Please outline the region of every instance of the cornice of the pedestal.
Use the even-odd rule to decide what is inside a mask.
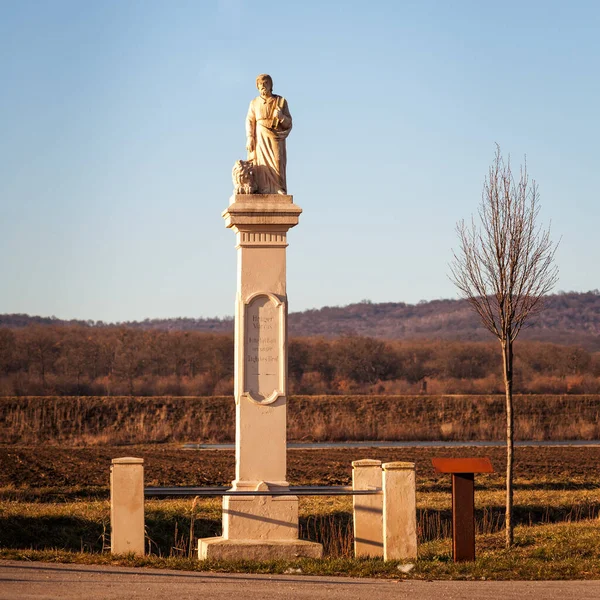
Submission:
[[[222,214],[228,228],[240,226],[245,229],[254,225],[262,226],[269,225],[276,225],[280,228],[291,228],[298,224],[299,216],[302,212],[301,208],[293,203],[293,196],[289,195],[269,194],[232,195],[229,207]]]

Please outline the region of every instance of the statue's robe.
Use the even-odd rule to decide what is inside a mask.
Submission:
[[[286,168],[287,158],[285,141],[292,128],[292,118],[285,98],[273,94],[270,98],[264,99],[259,96],[251,101],[246,120],[246,131],[247,137],[255,140],[255,149],[253,153],[249,153],[248,158],[253,160],[254,166],[255,181],[258,187],[257,193],[265,194],[287,193],[286,176]],[[279,108],[284,116],[280,123],[273,119],[274,108]]]

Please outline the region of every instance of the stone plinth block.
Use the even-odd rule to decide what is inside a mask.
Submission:
[[[133,553],[137,555],[144,555],[144,476],[143,459],[130,457],[112,459],[110,478],[111,502],[111,552],[115,554]]]
[[[258,561],[275,560],[291,560],[299,558],[322,558],[322,548],[321,544],[301,540],[269,541],[245,540],[229,540],[222,537],[214,538],[206,538],[198,540],[198,559],[203,560],[254,560]]]
[[[227,539],[266,541],[267,540],[298,540],[298,496],[244,496],[236,497],[224,496],[223,501],[223,537]]]
[[[392,462],[382,464],[383,474],[383,528],[384,560],[416,559],[417,555],[416,495],[415,476],[415,464],[408,462]]]
[[[353,498],[354,557],[383,557],[383,495],[360,495]],[[352,461],[352,481],[354,490],[382,490],[382,476],[381,461],[369,459]]]

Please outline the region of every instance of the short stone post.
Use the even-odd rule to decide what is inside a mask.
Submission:
[[[353,496],[354,557],[383,557],[383,495],[363,495]],[[353,490],[381,490],[382,484],[381,460],[364,459],[352,462],[352,476]]]
[[[111,502],[111,553],[118,554],[133,553],[137,555],[144,555],[144,476],[143,459],[130,457],[112,459],[110,478]]]
[[[417,555],[416,497],[415,474],[415,464],[408,462],[392,462],[382,464],[383,474],[383,556],[385,560],[416,559]]]

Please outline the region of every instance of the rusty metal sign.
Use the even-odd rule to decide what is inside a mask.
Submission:
[[[487,456],[483,458],[432,458],[432,463],[435,469],[439,473],[492,473],[494,470],[490,460]]]

